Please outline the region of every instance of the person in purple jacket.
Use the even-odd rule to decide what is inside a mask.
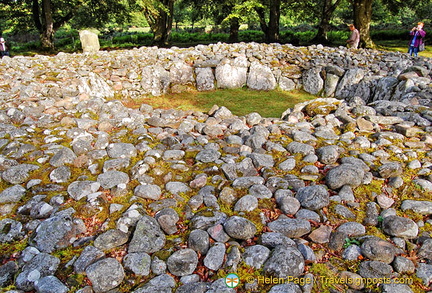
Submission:
[[[423,40],[426,34],[427,33],[423,30],[424,24],[423,22],[418,22],[417,26],[413,28],[410,32],[411,39],[409,43],[409,48],[408,53],[411,56],[415,55],[413,56],[418,57],[419,47],[423,42]]]

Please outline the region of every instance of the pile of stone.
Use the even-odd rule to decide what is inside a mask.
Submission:
[[[5,252],[1,257],[0,285],[11,292],[237,292],[227,286],[225,276],[233,272],[240,276],[239,292],[309,292],[333,289],[342,292],[376,288],[385,292],[412,292],[427,289],[432,282],[432,220],[428,218],[432,213],[432,110],[414,100],[402,102],[379,100],[367,105],[363,98],[353,96],[347,101],[331,98],[320,98],[300,104],[284,112],[281,118],[263,118],[257,112],[240,117],[224,107],[215,106],[207,113],[192,111],[155,109],[143,103],[139,109],[126,107],[121,100],[113,98],[99,77],[116,70],[121,71],[115,58],[110,61],[110,66],[96,58],[88,66],[89,55],[61,54],[55,57],[19,58],[3,59],[2,86],[0,114],[0,243]],[[32,67],[17,80],[10,64],[26,64]],[[99,86],[100,92],[93,92],[94,88],[79,86],[77,75],[92,80],[88,85]],[[288,283],[264,282],[263,277],[291,278]],[[428,68],[417,65],[406,71],[413,75],[418,69],[430,78]],[[56,58],[69,61],[58,71]],[[73,83],[81,90],[70,96]],[[166,58],[166,51],[161,49],[160,58]],[[59,80],[69,85],[63,88],[58,85]],[[142,59],[159,58],[157,53]]]
[[[165,49],[143,47],[130,50],[77,54],[60,53],[55,56],[44,56],[5,58],[1,60],[2,75],[0,79],[0,86],[8,90],[0,94],[4,100],[19,98],[24,99],[44,99],[49,100],[61,96],[63,100],[75,102],[82,95],[89,95],[93,97],[141,97],[145,95],[158,96],[167,93],[178,93],[192,90],[205,91],[221,88],[240,88],[245,86],[255,90],[272,90],[276,88],[285,91],[296,89],[303,89],[310,94],[349,100],[354,97],[360,97],[367,103],[379,100],[401,101],[407,103],[413,100],[428,106],[432,97],[430,73],[432,66],[427,58],[411,58],[407,54],[366,50],[348,50],[342,47],[332,48],[316,45],[308,47],[295,47],[291,45],[246,43],[232,44],[219,43],[206,46],[202,45],[184,49],[177,48]]]

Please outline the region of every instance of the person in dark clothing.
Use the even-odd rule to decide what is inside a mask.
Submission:
[[[410,32],[411,40],[410,38],[408,53],[411,56],[415,55],[413,56],[417,57],[418,55],[420,45],[423,43],[423,39],[425,38],[426,33],[423,29],[425,23],[419,22],[416,27],[413,28]]]

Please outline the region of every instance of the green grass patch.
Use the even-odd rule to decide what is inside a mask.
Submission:
[[[302,91],[296,91],[284,92],[279,90],[267,91],[258,91],[242,88],[240,89],[221,89],[213,91],[203,92],[188,92],[176,94],[168,94],[158,97],[146,97],[139,101],[135,100],[135,102],[143,102],[157,108],[192,110],[207,112],[211,109],[213,105],[224,106],[228,108],[234,115],[242,116],[254,112],[258,112],[261,116],[269,118],[279,118],[284,111],[299,103],[316,98],[317,97]]]
[[[375,41],[377,45],[379,50],[389,51],[396,52],[407,53],[408,51],[408,40],[382,40],[378,41],[379,40]],[[419,52],[419,56],[422,57],[427,57],[432,58],[432,46],[429,46],[426,42],[425,51],[421,52]]]

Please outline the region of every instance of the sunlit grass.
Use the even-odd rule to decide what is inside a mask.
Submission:
[[[376,41],[377,46],[378,44],[378,49],[381,50],[396,52],[407,53],[408,51],[408,41],[400,40],[392,40],[390,41]],[[419,56],[432,58],[432,48],[426,44],[425,49],[425,51],[421,52],[419,52]]]
[[[207,112],[211,109],[213,105],[224,106],[228,108],[234,115],[243,116],[252,112],[256,112],[265,117],[279,118],[284,111],[299,103],[316,98],[317,97],[302,91],[296,91],[284,92],[279,90],[269,91],[257,91],[246,89],[221,89],[216,91],[200,92],[195,91],[176,94],[168,94],[157,97],[146,97],[138,100],[125,102],[130,106],[134,106],[131,104],[145,103],[157,108],[171,109],[194,110],[203,112]]]

